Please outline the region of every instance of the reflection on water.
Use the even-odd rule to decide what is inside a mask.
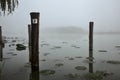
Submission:
[[[90,60],[91,63],[89,63],[89,72],[92,73],[93,73],[93,62],[92,64],[93,60]]]
[[[39,76],[39,71],[31,71],[30,78],[30,80],[39,80],[40,79]]]
[[[110,60],[120,61],[120,50],[117,48],[120,48],[115,46],[119,46],[120,44],[120,35],[95,35],[94,38],[94,46],[92,54],[93,54],[93,57],[88,57],[88,63],[84,62],[89,54],[89,48],[88,35],[84,35],[79,38],[79,34],[78,36],[76,35],[78,37],[73,37],[76,39],[73,39],[69,37],[69,39],[66,38],[66,36],[60,36],[61,37],[56,36],[56,38],[50,37],[52,36],[41,38],[41,43],[42,47],[40,47],[40,55],[39,53],[40,61],[40,70],[38,71],[32,71],[31,68],[30,64],[28,64],[29,60],[28,48],[27,46],[26,50],[18,51],[16,50],[16,44],[23,44],[26,46],[28,45],[27,41],[23,39],[16,39],[16,42],[11,42],[14,40],[8,39],[8,43],[5,44],[5,48],[3,50],[3,60],[4,61],[0,62],[0,80],[10,80],[8,79],[15,80],[62,80],[60,79],[65,80],[90,80],[85,77],[86,74],[91,73],[100,74],[100,78],[101,76],[105,79],[103,80],[119,80],[120,78],[119,73],[120,75],[120,68],[119,70],[120,65],[118,64],[110,64],[106,62]],[[44,70],[44,71],[48,70],[48,72],[46,74],[42,75],[40,72]],[[54,71],[55,72],[53,75],[53,73],[49,75],[47,74],[51,72],[49,71]],[[99,50],[105,50],[108,52],[99,52]],[[90,75],[90,77],[95,77],[98,75]],[[77,48],[70,45],[72,45],[76,46],[80,48]],[[44,45],[43,47],[43,44],[50,44],[48,45]],[[15,45],[10,45],[14,43]],[[103,77],[104,75],[108,77]],[[51,49],[51,48],[55,48],[56,49]],[[17,55],[12,55],[12,54],[16,54]],[[93,59],[94,56],[94,61]]]

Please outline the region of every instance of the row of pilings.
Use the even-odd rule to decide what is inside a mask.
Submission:
[[[38,12],[31,12],[30,14],[31,20],[31,24],[28,24],[28,34],[29,40],[28,38],[29,42],[29,45],[28,43],[29,49],[29,61],[31,64],[31,70],[33,75],[38,75],[39,77],[39,27],[40,23],[38,22],[40,22],[39,17],[40,17],[40,13]],[[93,61],[93,28],[94,22],[89,22],[89,60],[92,61]],[[3,51],[2,53],[3,49],[2,51],[3,45],[2,34],[2,30],[0,25],[0,61],[4,60],[3,59]],[[93,63],[89,63],[89,72],[92,73],[93,73]],[[38,76],[36,80],[39,80],[39,78]]]

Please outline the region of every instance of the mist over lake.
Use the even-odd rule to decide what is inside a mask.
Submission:
[[[24,0],[19,0],[19,4],[13,13],[5,16],[1,15],[0,18],[0,25],[2,29],[2,41],[5,43],[0,43],[0,54],[3,53],[2,60],[0,56],[0,80],[120,80],[120,23],[120,0],[30,0],[32,1]],[[39,41],[38,39],[39,44],[34,44],[40,47],[34,47],[33,43],[38,41],[34,41],[30,44],[30,40],[36,40],[36,35],[28,34],[28,24],[31,24],[31,21],[33,21],[31,25],[39,23],[36,21],[31,20],[30,13],[32,12],[36,12],[40,13],[39,20],[40,24],[37,26],[34,25],[34,27],[39,27]],[[32,62],[30,62],[30,53],[31,53],[30,49],[32,46],[37,52],[37,48],[38,48],[38,54],[37,59],[39,55],[38,64],[40,65],[38,66],[39,70],[35,71],[32,70]],[[90,22],[94,23],[92,27],[91,35],[89,31],[90,27]],[[32,33],[36,32],[38,29],[32,32]],[[28,36],[33,37],[30,39]],[[91,51],[92,53],[92,58],[91,55]],[[36,62],[34,65],[36,66]],[[92,35],[92,37],[89,36]]]

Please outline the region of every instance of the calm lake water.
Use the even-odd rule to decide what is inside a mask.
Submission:
[[[16,48],[15,44],[19,43],[23,44],[27,46],[28,42],[27,39],[21,38],[17,37],[19,38],[12,37],[14,38],[7,38],[8,42],[8,43],[5,44],[5,48],[3,50],[3,54],[4,58],[2,62],[0,62],[0,80],[62,80],[60,79],[65,80],[89,80],[84,76],[89,73],[89,63],[88,59],[86,59],[89,55],[89,42],[88,35],[86,34],[63,34],[59,35],[55,34],[56,35],[40,35],[40,55],[39,53],[40,61],[40,71],[45,70],[53,70],[55,71],[53,74],[45,75],[41,73],[38,75],[32,75],[29,62],[28,46],[26,50],[21,51],[17,51]],[[110,73],[112,74],[102,79],[99,80],[120,80],[120,75],[119,77],[120,71],[120,64],[111,64],[106,62],[109,61],[120,61],[120,34],[94,34],[94,44],[93,53],[94,59],[92,65],[93,63],[93,72],[100,71],[107,71],[105,72]],[[78,66],[83,66],[86,68],[83,70],[79,70],[75,68]],[[78,75],[74,78],[67,75],[74,74]],[[16,42],[12,42],[12,40],[16,40]],[[40,78],[35,78],[38,77]],[[98,80],[100,79],[95,79]]]

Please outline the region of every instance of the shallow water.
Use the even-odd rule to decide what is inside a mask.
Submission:
[[[84,76],[88,73],[89,73],[89,64],[86,58],[87,57],[89,56],[89,41],[88,36],[87,34],[83,34],[79,35],[80,34],[76,34],[68,35],[70,34],[63,35],[59,35],[55,34],[57,35],[41,35],[40,38],[41,38],[40,43],[40,55],[39,53],[40,59],[40,71],[48,69],[53,70],[55,70],[55,74],[51,75],[46,75],[46,76],[41,74],[34,76],[31,72],[30,66],[28,62],[29,62],[29,60],[28,47],[27,49],[22,51],[18,51],[16,50],[16,46],[13,46],[9,47],[10,44],[23,43],[27,46],[28,41],[23,39],[16,41],[17,42],[12,42],[6,43],[4,50],[3,48],[4,59],[1,63],[0,61],[0,76],[1,80],[40,80],[65,80],[73,80],[73,78],[72,79],[65,76],[65,75],[73,73],[76,73],[80,75],[82,77],[78,78],[74,78],[76,80],[86,80]],[[120,71],[120,64],[110,64],[105,61],[111,60],[120,61],[120,50],[118,47],[114,47],[120,45],[120,35],[118,34],[95,34],[94,37],[94,46],[93,53],[94,59],[93,68],[93,72],[100,71],[105,71],[113,73],[114,74],[107,77],[106,77],[102,80],[120,80],[120,75],[119,77]],[[84,66],[88,69],[82,70],[76,70],[75,67],[77,66]],[[57,66],[55,65],[60,63],[64,64],[61,66]],[[106,50],[106,52],[101,52],[98,50]],[[80,59],[79,57],[80,55]]]

